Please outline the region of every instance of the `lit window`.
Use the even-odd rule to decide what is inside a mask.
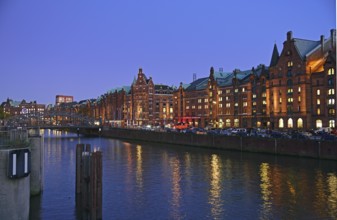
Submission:
[[[288,103],[292,103],[293,102],[293,98],[288,98],[287,102],[288,100]]]
[[[207,97],[206,99],[205,97],[204,102],[207,103],[208,101]]]
[[[279,101],[280,105],[282,102],[282,98],[280,96]]]
[[[329,109],[328,111],[329,115],[335,115],[335,109]]]
[[[247,102],[243,102],[243,107],[247,107],[248,105],[248,103]]]
[[[212,97],[213,93],[211,92],[210,91],[209,96]]]
[[[301,92],[301,87],[299,85],[298,90],[298,92]]]
[[[333,89],[329,89],[328,91],[328,95],[334,95],[335,94],[335,90]]]
[[[163,108],[163,113],[166,113],[166,108]]]
[[[262,104],[264,105],[268,104],[266,102],[266,100],[263,100]]]
[[[226,127],[231,127],[231,120],[230,119],[226,119]]]
[[[288,88],[287,92],[288,90],[288,94],[293,93],[293,89],[292,88]]]
[[[256,98],[256,94],[253,94],[253,98]]]
[[[320,99],[317,99],[317,105],[320,105]]]
[[[335,103],[335,99],[329,99],[328,102],[329,105],[334,105]]]
[[[205,105],[204,108],[207,109],[208,109],[208,105]]]
[[[187,106],[186,105],[186,109],[189,109],[191,107]]]
[[[220,108],[224,107],[223,106],[220,102],[219,107]]]
[[[239,127],[239,119],[234,119],[234,127]]]
[[[284,122],[282,118],[280,118],[279,121],[279,128],[283,128],[284,126]]]
[[[222,101],[222,97],[219,97],[219,101]]]
[[[253,106],[256,106],[256,102],[253,102]]]
[[[266,93],[264,93],[266,92],[262,93],[262,97],[266,97]]]
[[[335,120],[329,120],[329,127],[334,128],[335,128]]]
[[[301,102],[301,98],[302,97],[298,96],[298,102]]]
[[[335,69],[334,68],[330,68],[328,71],[328,75],[334,75],[335,73]]]
[[[238,105],[238,103],[235,103],[236,108]]]
[[[226,107],[229,108],[230,107],[230,103],[226,103]]]
[[[299,128],[303,128],[303,119],[299,118],[297,121],[297,127]]]
[[[226,97],[226,101],[229,101],[229,97],[227,95]]]
[[[198,109],[201,109],[203,107],[200,105],[198,105]]]
[[[230,89],[227,89],[226,92],[226,94],[229,94],[230,93]]]
[[[192,109],[195,109],[195,105],[194,106],[193,104]]]
[[[242,92],[245,92],[245,88],[242,88]]]
[[[222,94],[222,90],[219,90],[218,93],[220,96]]]
[[[288,119],[287,127],[289,128],[293,128],[293,119],[291,118]]]
[[[287,65],[288,67],[292,67],[293,66],[293,62],[292,61],[288,61]]]
[[[202,101],[202,99],[198,99],[198,103],[201,103]]]
[[[317,115],[320,115],[321,111],[320,112],[320,108],[317,108]]]
[[[173,109],[174,108],[170,107],[170,113],[173,113]]]
[[[320,89],[317,89],[317,95],[320,95]]]
[[[235,89],[235,93],[239,92],[238,91],[238,89]]]
[[[316,128],[322,128],[322,120],[318,119],[316,121]]]

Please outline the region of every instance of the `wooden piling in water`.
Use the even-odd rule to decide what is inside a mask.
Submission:
[[[91,220],[98,219],[102,219],[102,151],[91,152],[91,148],[90,144],[78,144],[76,148],[76,205],[79,210],[79,214],[82,219],[87,219]]]

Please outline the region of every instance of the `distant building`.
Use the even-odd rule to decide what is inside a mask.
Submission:
[[[23,114],[34,114],[38,113],[43,114],[45,110],[45,104],[39,104],[35,101],[27,102],[25,100],[19,101],[14,101],[8,98],[6,101],[1,104],[1,108],[2,107],[5,114],[5,115],[9,116],[13,116]]]
[[[56,95],[56,100],[55,105],[57,106],[62,103],[69,103],[74,102],[74,100],[73,96],[60,95]]]

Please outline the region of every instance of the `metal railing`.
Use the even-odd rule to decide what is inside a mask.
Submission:
[[[28,144],[28,134],[27,130],[15,129],[7,131],[0,131],[0,147],[13,147],[24,146]]]

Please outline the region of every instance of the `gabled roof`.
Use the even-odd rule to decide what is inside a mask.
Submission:
[[[189,91],[194,90],[201,90],[206,88],[208,83],[208,77],[203,77],[205,78],[200,78],[191,83],[190,84],[190,85],[185,89]]]
[[[119,92],[123,90],[127,93],[130,91],[131,87],[129,86],[121,86],[123,87],[118,87],[110,89],[108,92],[109,93],[114,93],[115,91]]]
[[[320,44],[320,41],[305,40],[305,39],[294,38],[294,43],[297,50],[302,59],[304,59],[306,55],[310,52],[316,47]]]

